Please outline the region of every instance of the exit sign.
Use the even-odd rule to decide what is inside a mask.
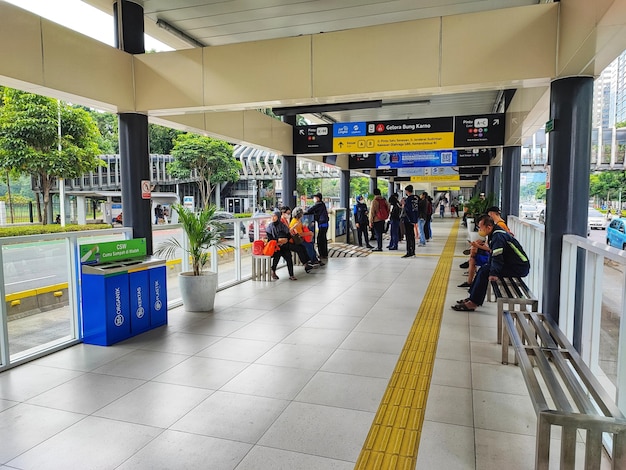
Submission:
[[[550,132],[554,131],[554,126],[555,124],[554,119],[550,119],[552,120],[547,121],[545,125],[545,132],[546,134]]]

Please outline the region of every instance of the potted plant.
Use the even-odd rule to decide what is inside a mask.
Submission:
[[[195,212],[179,204],[175,204],[171,207],[177,212],[179,222],[188,239],[188,244],[181,244],[177,238],[171,238],[161,243],[154,252],[156,256],[167,258],[173,258],[179,248],[191,258],[192,271],[178,273],[179,286],[185,310],[206,312],[213,309],[217,285],[217,273],[211,272],[204,269],[210,258],[209,248],[215,246],[220,247],[224,226],[215,216],[217,208],[212,205],[208,205],[199,212]]]

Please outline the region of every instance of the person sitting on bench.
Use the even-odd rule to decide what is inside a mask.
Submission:
[[[489,246],[491,253],[488,264],[482,267],[478,272],[471,287],[469,298],[458,301],[451,309],[458,311],[473,311],[483,303],[489,285],[489,281],[496,280],[500,277],[524,277],[528,275],[530,268],[530,264],[528,258],[519,242],[510,234],[496,226],[492,217],[485,215],[480,218],[478,223],[479,235],[489,238]]]

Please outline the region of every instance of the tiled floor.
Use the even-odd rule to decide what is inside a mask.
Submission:
[[[281,280],[270,284],[249,282],[219,293],[213,314],[188,313],[179,308],[170,312],[169,325],[108,348],[80,345],[0,374],[0,464],[2,469],[271,469],[352,470],[438,259],[452,225],[451,220],[434,220],[435,239],[417,253],[431,255],[402,260],[402,252],[385,252],[364,258],[330,259],[328,265],[308,275],[296,268],[297,282],[289,281],[285,272]],[[474,313],[444,312],[417,465],[417,469],[533,469],[535,416],[518,368],[501,365],[495,339],[495,306],[491,304]],[[462,271],[456,267],[466,246],[464,232],[460,230],[448,291],[443,293],[447,305],[464,296]]]

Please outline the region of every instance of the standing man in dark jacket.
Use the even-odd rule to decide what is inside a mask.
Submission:
[[[413,193],[413,186],[408,184],[405,188],[405,192],[406,198],[404,203],[402,219],[405,227],[406,247],[407,251],[403,258],[406,258],[415,256],[415,225],[418,220],[418,198]]]
[[[354,210],[355,222],[357,230],[357,234],[358,242],[359,246],[363,247],[362,241],[364,235],[365,239],[365,243],[366,247],[371,249],[374,247],[370,245],[369,238],[369,224],[368,209],[366,204],[365,204],[363,196],[359,195],[356,200],[357,200]]]
[[[315,193],[313,197],[315,204],[305,212],[305,215],[313,215],[318,227],[317,244],[320,258],[324,259],[328,259],[328,252],[327,235],[329,224],[329,218],[326,206],[322,199],[322,193]]]
[[[530,268],[530,264],[527,256],[520,244],[512,235],[499,227],[490,216],[484,215],[478,220],[479,236],[488,236],[491,253],[489,262],[479,269],[471,286],[469,298],[460,301],[451,308],[458,311],[473,311],[483,303],[490,280],[496,280],[500,277],[524,277],[528,275]]]

